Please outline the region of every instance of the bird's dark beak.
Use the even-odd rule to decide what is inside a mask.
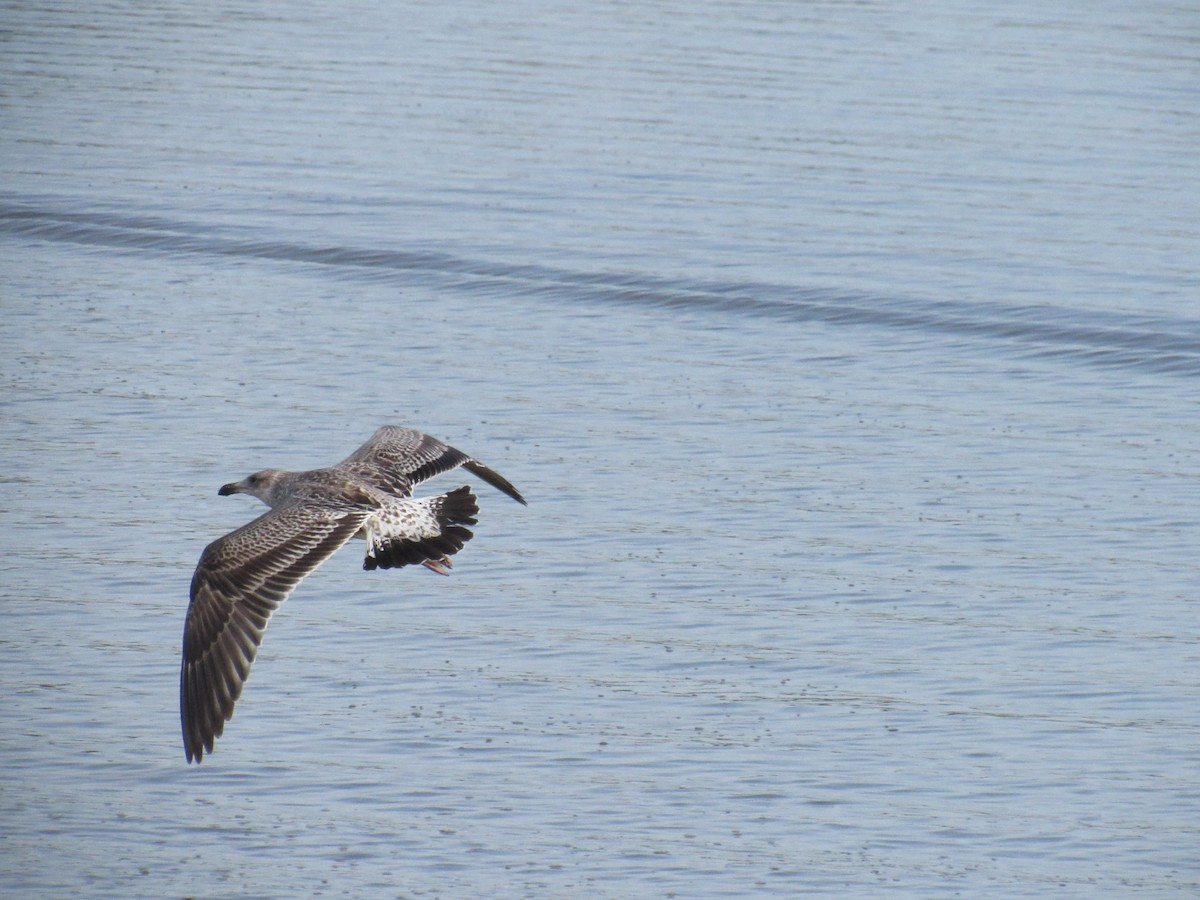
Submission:
[[[225,496],[242,492],[242,487],[240,483],[230,483],[222,486],[218,491],[218,495]]]

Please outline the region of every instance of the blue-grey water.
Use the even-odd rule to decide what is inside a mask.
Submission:
[[[227,3],[4,4],[0,10],[0,518],[0,893],[7,897],[286,897],[1197,896],[1200,866],[1200,10],[1187,2],[843,3]],[[354,546],[313,574],[274,618],[235,717],[201,767],[185,765],[177,716],[178,652],[190,576],[203,545],[259,513],[252,499],[216,497],[217,486],[265,466],[308,468],[336,462],[385,421],[417,425],[484,459],[526,493],[527,510],[480,484],[480,523],[449,579],[414,570],[365,573]]]

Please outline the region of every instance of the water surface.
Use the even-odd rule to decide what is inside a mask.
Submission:
[[[683,896],[812,895],[1193,896],[1200,888],[1197,595],[1198,377],[1195,12],[1180,4],[978,7],[946,1],[918,18],[874,4],[452,5],[374,4],[5,10],[0,193],[3,555],[1,559],[0,886],[15,896]],[[354,547],[311,576],[272,623],[235,718],[202,767],[184,765],[177,720],[178,647],[191,571],[204,544],[258,513],[248,497],[217,498],[216,487],[264,466],[309,468],[341,459],[385,420],[419,426],[483,458],[530,498],[526,510],[480,484],[481,524],[447,580],[412,571],[364,573]]]

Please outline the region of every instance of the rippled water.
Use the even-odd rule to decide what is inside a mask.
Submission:
[[[1197,385],[1200,367],[1195,11],[1166,3],[975,6],[942,2],[919,17],[872,4],[305,6],[5,8],[2,81],[0,514],[3,518],[0,752],[0,889],[13,896],[556,896],[1195,895],[1200,889]],[[480,485],[481,523],[450,577],[363,570],[347,550],[307,580],[272,623],[236,716],[202,767],[184,764],[177,717],[178,647],[190,573],[204,544],[258,512],[246,497],[216,498],[217,486],[263,466],[312,467],[339,460],[384,420],[418,425],[483,458],[526,493],[527,510]]]

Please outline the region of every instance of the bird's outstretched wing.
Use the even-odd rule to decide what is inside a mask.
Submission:
[[[209,545],[202,554],[191,583],[190,600],[185,623],[180,686],[180,704],[183,741],[188,761],[200,761],[231,717],[271,614],[305,577],[357,533],[370,511],[346,509],[321,510],[300,506],[288,506],[268,512]]]
[[[413,485],[461,466],[487,483],[524,505],[526,501],[509,481],[479,461],[435,438],[419,431],[399,426],[387,425],[378,429],[365,444],[333,468],[362,481],[401,497],[409,496]]]

